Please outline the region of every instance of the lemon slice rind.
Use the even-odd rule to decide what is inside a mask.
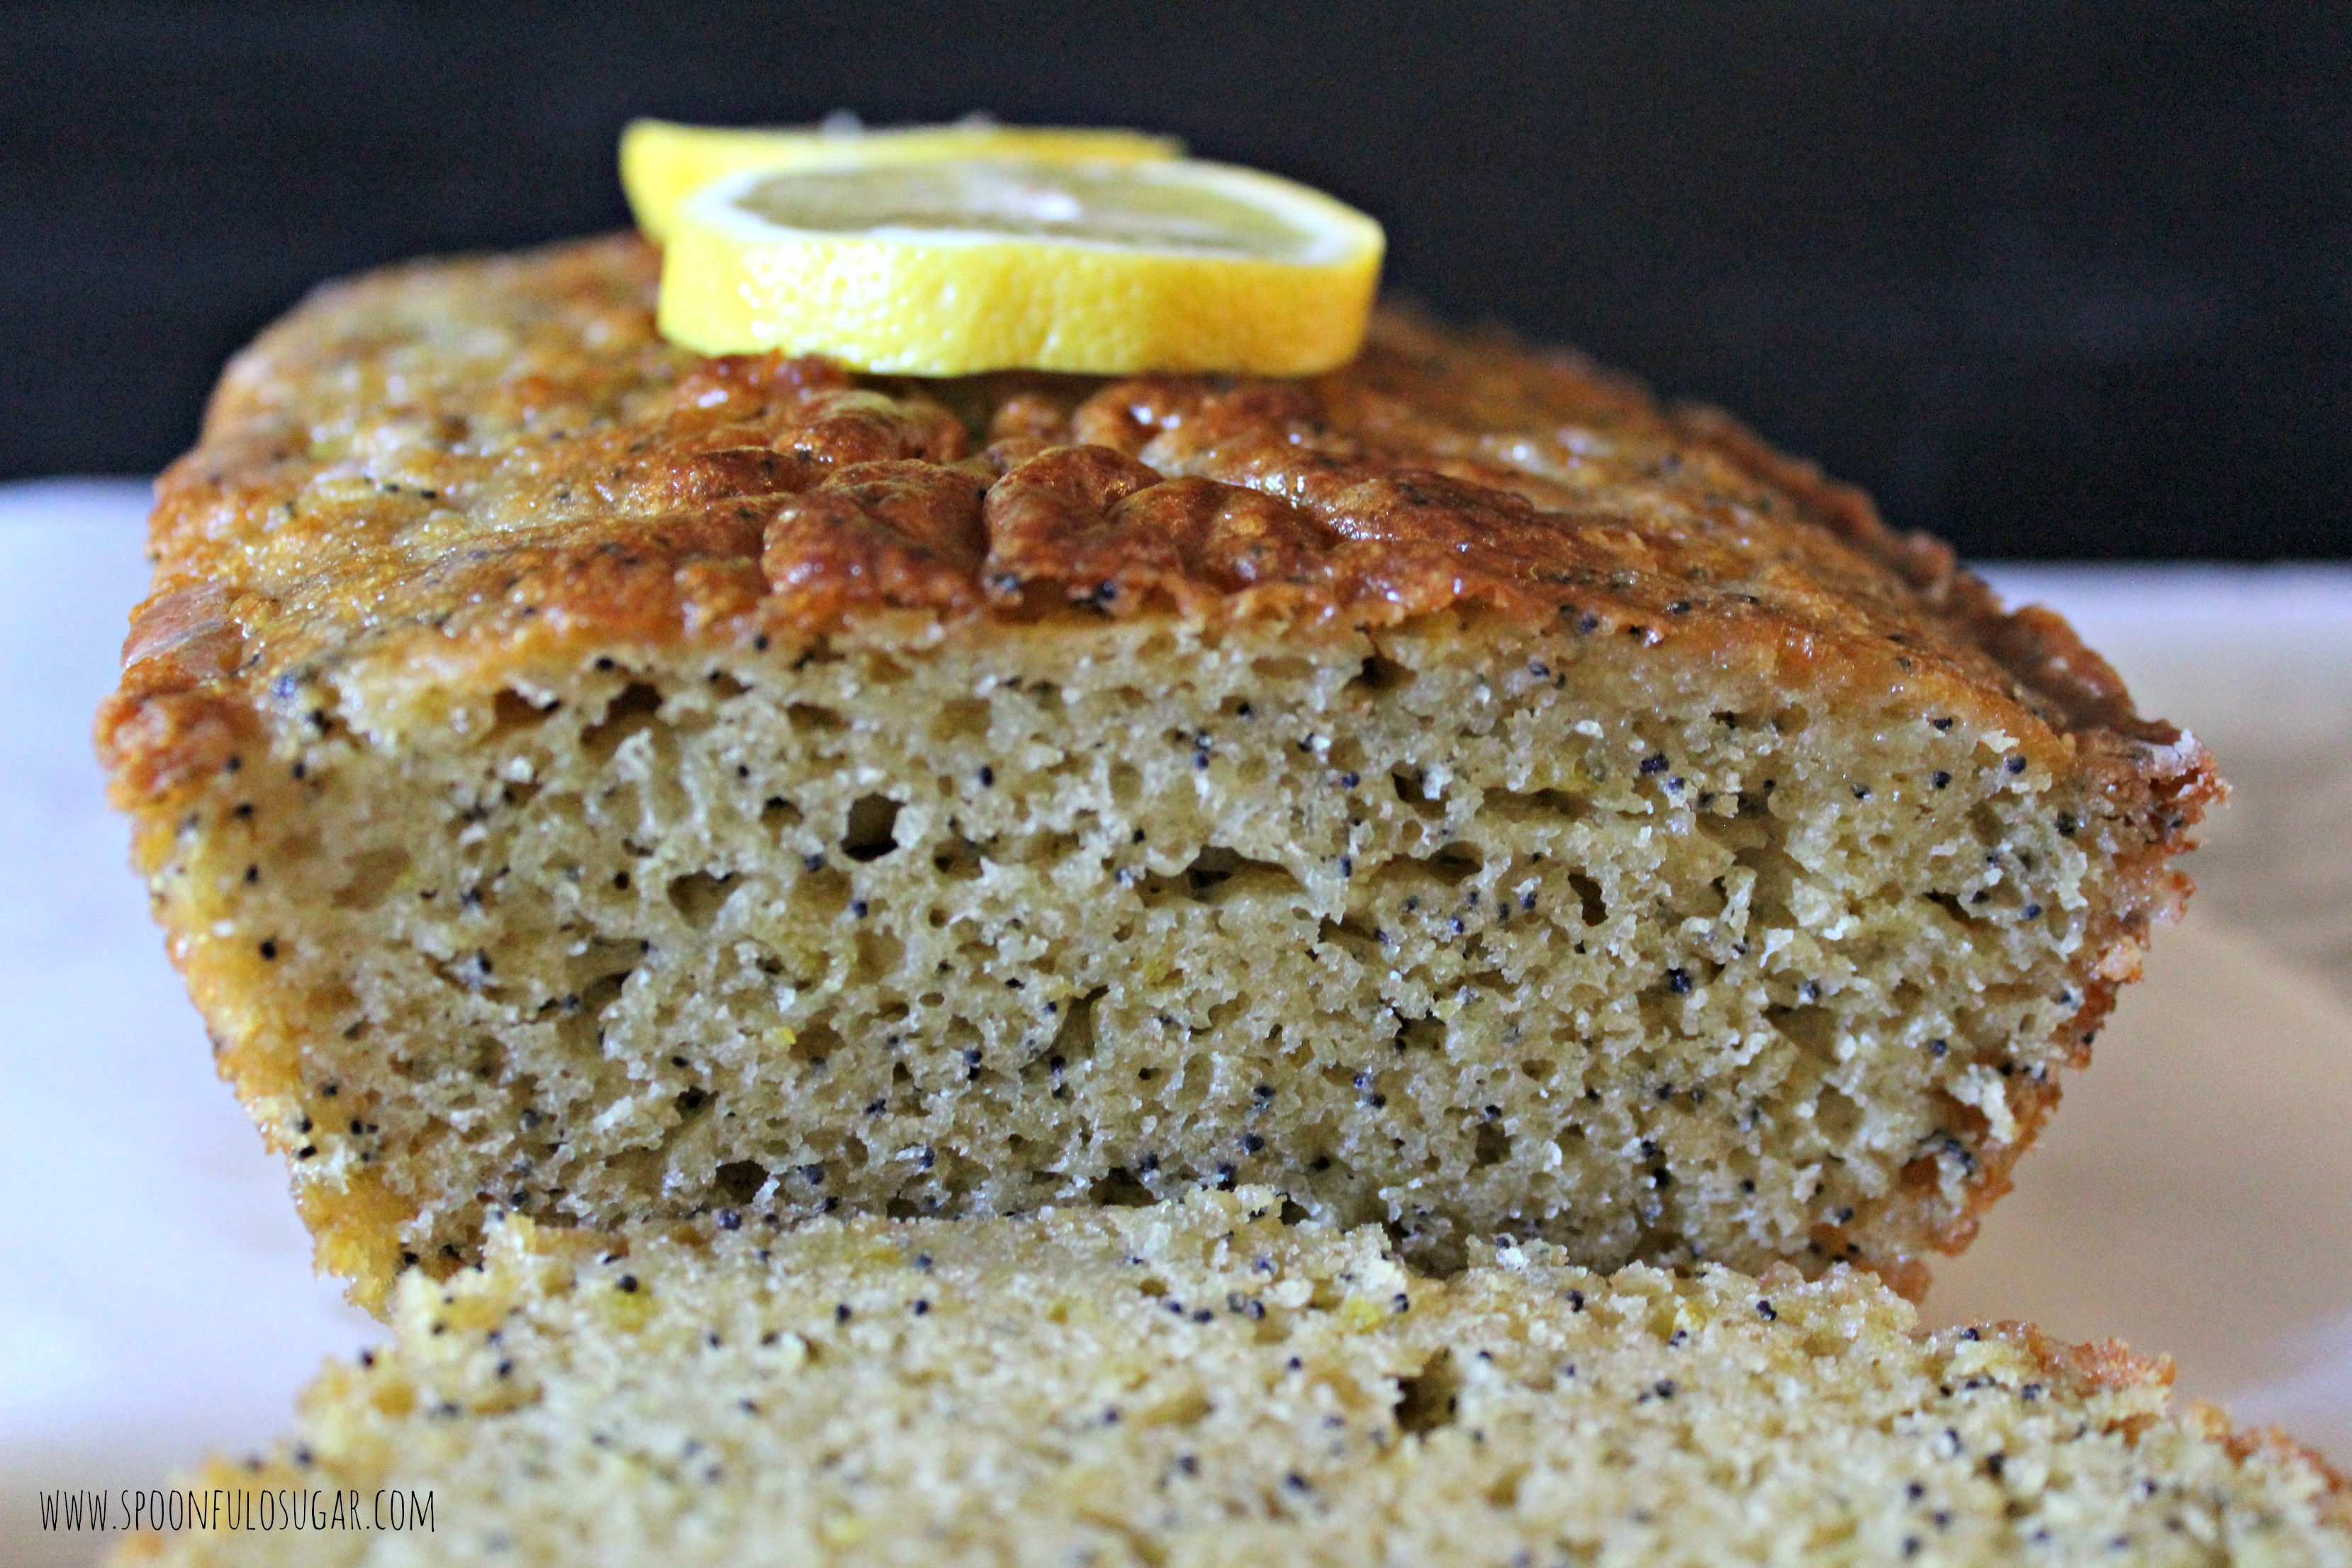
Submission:
[[[1018,368],[1106,374],[1171,370],[1301,376],[1336,368],[1357,353],[1377,286],[1385,237],[1375,221],[1324,194],[1254,170],[1188,160],[1129,165],[1094,176],[1192,185],[1221,199],[1252,204],[1302,237],[1286,255],[1249,247],[1175,248],[1069,234],[1018,234],[941,226],[817,229],[784,226],[755,215],[745,203],[779,172],[751,168],[712,182],[677,208],[666,247],[658,322],[665,338],[704,354],[773,352],[822,354],[865,372],[943,376]],[[855,171],[863,160],[835,158],[805,165],[812,172]]]
[[[1180,157],[1183,143],[1172,138],[1118,129],[1012,127],[983,121],[875,129],[823,127],[762,128],[711,127],[639,118],[624,128],[618,160],[624,191],[639,229],[657,243],[666,241],[680,204],[719,178],[750,170],[797,168],[847,159],[864,163],[904,163],[976,156],[996,156],[1046,160],[1130,161]]]

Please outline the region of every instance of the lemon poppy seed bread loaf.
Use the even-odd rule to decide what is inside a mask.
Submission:
[[[231,364],[197,447],[163,479],[152,536],[157,572],[99,734],[157,910],[230,1080],[291,1170],[323,1259],[376,1301],[404,1258],[443,1272],[477,1258],[492,1209],[591,1229],[702,1215],[982,1215],[1263,1181],[1318,1219],[1387,1224],[1410,1258],[1442,1268],[1495,1233],[1547,1239],[1581,1264],[1867,1265],[1914,1286],[1922,1254],[1964,1242],[2186,884],[2168,865],[2219,784],[2192,740],[2136,714],[2112,673],[2047,612],[2006,613],[1934,542],[1889,535],[1864,500],[1705,411],[1666,412],[1580,363],[1387,317],[1357,363],[1317,380],[866,379],[807,360],[695,358],[654,331],[655,252],[616,238],[511,258],[413,265],[322,290]]]
[[[1911,1308],[1867,1275],[1838,1268],[1811,1283],[1780,1267],[1760,1281],[1728,1270],[1585,1272],[1546,1244],[1475,1247],[1471,1268],[1444,1283],[1409,1271],[1372,1226],[1348,1233],[1279,1223],[1275,1193],[1245,1189],[1138,1209],[1088,1207],[1022,1219],[814,1221],[794,1228],[698,1226],[617,1241],[515,1224],[492,1229],[485,1267],[436,1282],[413,1270],[395,1292],[391,1345],[320,1378],[292,1438],[271,1457],[215,1466],[195,1496],[299,1499],[309,1531],[222,1528],[142,1546],[187,1568],[282,1563],[2352,1563],[2352,1502],[2323,1464],[2281,1439],[2232,1436],[2218,1411],[2168,1405],[2165,1367],[2109,1346],[2069,1347],[2019,1325],[1921,1333]],[[334,1528],[333,1506],[365,1522],[410,1521],[402,1533]]]

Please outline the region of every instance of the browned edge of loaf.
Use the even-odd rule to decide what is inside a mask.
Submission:
[[[2119,871],[2126,893],[2086,933],[2082,1008],[2065,1029],[2079,1067],[2154,922],[2177,915],[2189,883],[2168,865],[2223,786],[2204,752],[2170,725],[2139,717],[2116,674],[2045,608],[2010,612],[1937,541],[1888,531],[1867,498],[1703,406],[1662,410],[1637,386],[1570,354],[1531,355],[1498,333],[1455,334],[1391,312],[1357,363],[1307,383],[1171,375],[1098,383],[1016,374],[932,386],[772,355],[702,360],[658,342],[650,318],[658,256],[630,236],[508,258],[409,265],[325,288],[231,363],[197,447],[162,477],[151,534],[156,592],[134,612],[121,688],[100,708],[96,735],[115,804],[136,818],[142,868],[160,866],[178,823],[224,770],[302,723],[320,671],[342,658],[426,662],[453,686],[487,690],[513,671],[606,647],[810,646],[849,624],[1030,622],[1149,615],[1316,629],[1391,626],[1445,613],[1658,643],[1697,638],[1712,657],[1804,672],[1832,690],[1887,691],[1990,714],[2042,767],[2080,774],[2144,835]],[[634,417],[524,440],[549,491],[574,480],[614,500],[610,510],[486,537],[419,565],[367,526],[422,516],[430,489],[294,515],[320,466],[305,448],[302,376],[362,361],[333,332],[394,292],[459,278],[541,310],[530,328],[572,360],[470,389],[482,407],[515,411],[632,389],[653,400]],[[1517,428],[1599,427],[1616,444],[1602,500],[1478,448],[1499,407]],[[1962,1215],[1932,1239],[1947,1252],[1964,1247],[2059,1097],[2055,1081],[2012,1089],[2020,1137],[1979,1163]],[[352,1192],[341,1214],[309,1213],[326,1256],[382,1250],[359,1235],[396,1216],[390,1192]],[[222,1068],[250,1096],[295,1071],[230,1050]],[[208,1020],[228,998],[178,939],[171,947]],[[559,335],[597,310],[623,341],[601,357]],[[936,398],[965,393],[986,404],[985,446]],[[1926,1288],[1916,1258],[1864,1258],[1908,1295]],[[496,472],[503,455],[457,464],[453,493]],[[279,563],[266,592],[252,562],[276,548]],[[1907,1174],[1921,1194],[1935,1179],[1925,1159]]]
[[[2119,674],[2054,611],[2038,605],[2008,611],[1987,584],[1960,567],[1951,547],[1922,531],[1899,536],[1885,525],[1866,492],[1825,476],[1815,463],[1778,452],[1728,414],[1699,404],[1675,408],[1676,423],[1800,500],[1810,514],[1875,559],[1945,615],[2017,682],[2048,701],[2062,727],[2143,791],[2147,819],[2157,828],[2139,854],[2120,867],[2123,885],[2143,890],[2139,902],[2109,910],[2086,936],[2085,949],[2105,953],[2126,942],[2144,948],[2152,924],[2178,921],[2194,887],[2188,874],[2168,868],[2169,860],[2193,847],[2192,832],[2208,809],[2226,798],[2228,788],[2201,746],[2179,752],[2185,735],[2175,724],[2139,715]],[[2054,1080],[2023,1086],[2011,1096],[2019,1135],[1987,1157],[1968,1187],[1969,1206],[1937,1240],[1941,1251],[1957,1255],[1973,1240],[1984,1212],[2012,1188],[2014,1170],[2060,1102],[2062,1087]],[[2083,1005],[2064,1026],[2071,1066],[2081,1071],[2124,984],[2139,977],[2137,961],[2117,973],[2102,965],[2084,977]],[[1884,1272],[1893,1286],[1914,1300],[1923,1299],[1928,1283],[1923,1266]],[[2161,772],[2132,742],[2171,752],[2174,767]],[[1908,1173],[1924,1185],[1934,1181],[1932,1163],[1922,1161]]]
[[[2169,1391],[2175,1380],[2177,1367],[2169,1354],[2141,1355],[2118,1339],[2074,1343],[2056,1339],[2034,1324],[2010,1321],[1981,1327],[1980,1331],[2015,1340],[2055,1380],[2082,1390],[2119,1389],[2153,1383]],[[2338,1522],[2352,1530],[2352,1477],[2336,1467],[2326,1455],[2274,1426],[2236,1428],[2225,1409],[2203,1399],[2189,1400],[2185,1415],[2207,1436],[2221,1442],[2236,1463],[2266,1451],[2312,1466],[2326,1487],[2326,1511]],[[2127,1426],[2126,1435],[2136,1439],[2143,1426]]]

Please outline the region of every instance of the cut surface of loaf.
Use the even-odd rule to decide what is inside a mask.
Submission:
[[[2218,1411],[2168,1405],[2168,1367],[2108,1346],[2065,1346],[2020,1324],[1922,1333],[1912,1308],[1868,1275],[1839,1268],[1810,1283],[1780,1266],[1760,1281],[1728,1270],[1585,1272],[1543,1244],[1480,1248],[1467,1270],[1444,1282],[1411,1273],[1377,1230],[1284,1226],[1265,1188],[1137,1208],[1083,1208],[1013,1220],[816,1220],[796,1228],[694,1226],[620,1243],[516,1223],[492,1229],[486,1266],[438,1282],[413,1270],[394,1293],[392,1343],[361,1365],[331,1365],[307,1396],[296,1434],[271,1457],[213,1466],[196,1490],[360,1498],[362,1514],[431,1504],[431,1532],[183,1535],[163,1554],[173,1563],[2026,1563],[2340,1564],[2352,1562],[2352,1509],[2325,1466],[2281,1438],[2233,1437]]]
[[[291,1168],[325,1262],[376,1300],[405,1258],[445,1270],[476,1257],[492,1207],[593,1229],[708,1212],[990,1214],[1267,1181],[1320,1219],[1387,1223],[1412,1257],[1441,1268],[1494,1233],[1553,1239],[1583,1263],[1866,1264],[1914,1287],[1924,1251],[1964,1243],[2185,885],[2166,865],[2219,784],[2194,741],[2136,716],[2114,675],[2046,612],[2008,616],[1935,544],[1889,535],[1861,500],[1706,412],[1666,412],[1586,365],[1391,316],[1358,363],[1317,381],[863,380],[810,361],[694,359],[654,335],[654,253],[612,239],[513,258],[415,265],[323,290],[231,364],[197,447],[160,485],[155,596],[141,608],[99,736],[163,922],[230,1079]]]

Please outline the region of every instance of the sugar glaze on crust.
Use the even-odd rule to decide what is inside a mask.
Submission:
[[[2155,921],[2176,910],[2188,885],[2166,865],[2221,786],[2201,748],[2170,726],[2137,717],[2115,674],[2048,611],[2005,612],[1939,543],[1887,531],[1865,500],[1706,409],[1667,409],[1581,362],[1386,315],[1356,363],[1310,382],[1002,375],[932,384],[769,356],[702,361],[660,342],[651,321],[657,256],[635,238],[606,238],[514,258],[415,265],[329,287],[236,360],[215,399],[202,443],[162,479],[152,533],[155,592],[134,616],[121,688],[102,709],[98,735],[117,798],[152,838],[228,760],[272,730],[325,720],[334,683],[364,676],[479,692],[573,650],[706,645],[811,646],[852,622],[931,637],[941,626],[1149,616],[1317,628],[1393,626],[1450,610],[1748,664],[1799,689],[1956,711],[2007,733],[2035,769],[2075,776],[2146,831],[2122,900],[2102,918],[2071,1039],[2086,1048]],[[1971,1179],[1972,1208],[1941,1240],[1960,1246],[2058,1094],[2053,1083],[2011,1088],[2021,1135]]]

